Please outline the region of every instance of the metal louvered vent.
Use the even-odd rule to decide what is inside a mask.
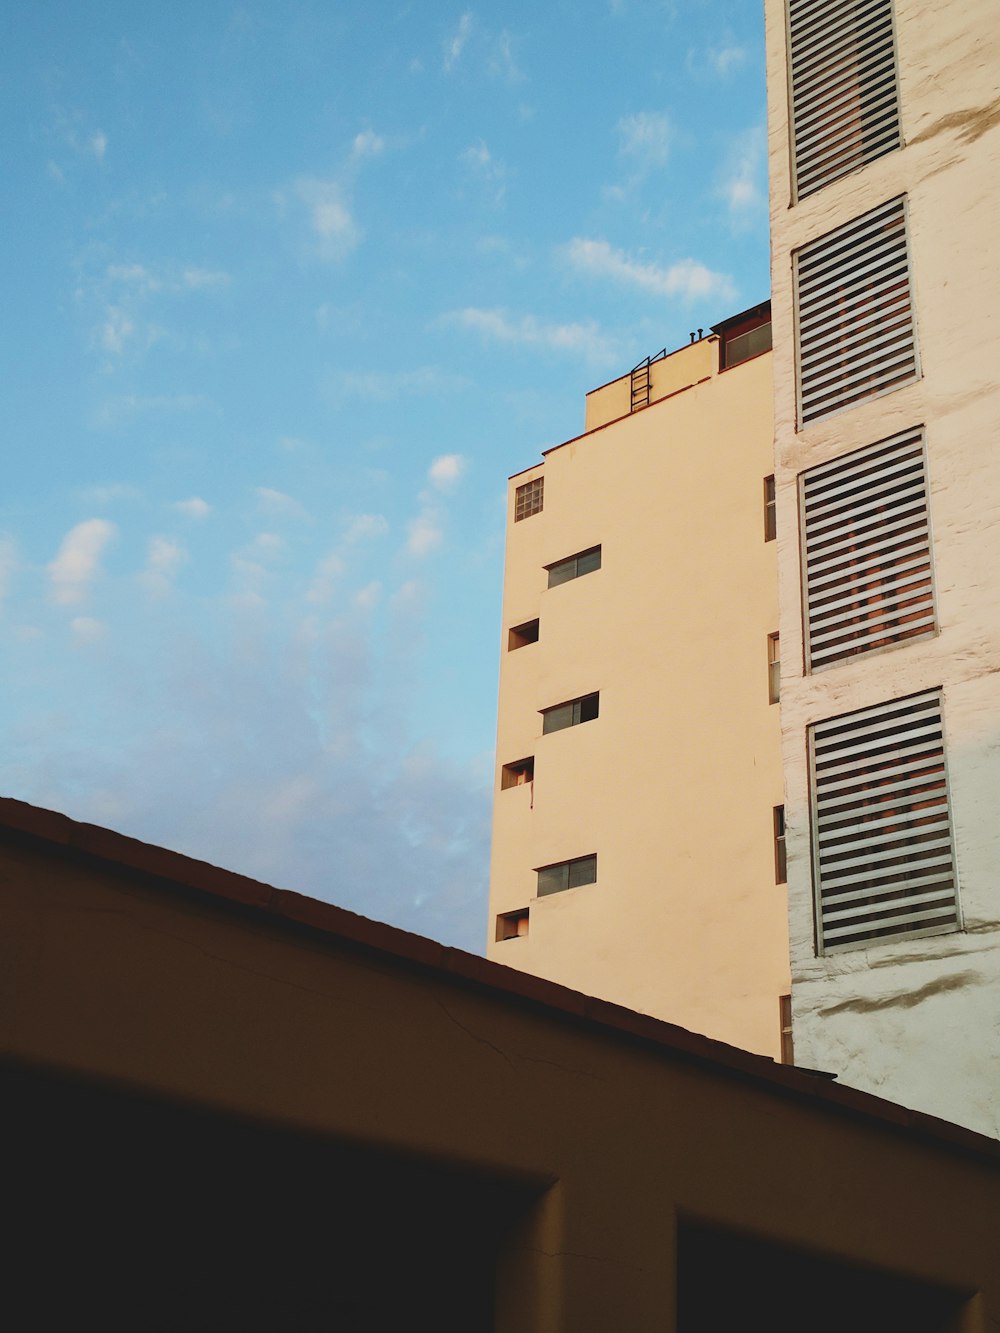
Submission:
[[[909,271],[905,199],[900,197],[881,206],[802,249],[795,256],[797,347],[799,366],[799,425],[805,424],[860,401],[902,386],[919,376]]]
[[[960,928],[944,751],[940,693],[934,691],[832,719],[809,728],[813,783],[813,841],[819,951],[824,953],[904,937],[950,932]]]
[[[935,615],[923,435],[917,428],[804,473],[802,493],[808,670],[816,670],[847,658],[935,632]]]
[[[796,192],[800,199],[900,146],[899,109],[891,0],[789,0],[790,69]]]

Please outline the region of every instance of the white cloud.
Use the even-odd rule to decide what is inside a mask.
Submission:
[[[158,291],[162,285],[161,280],[150,272],[145,266],[137,263],[109,265],[106,270],[106,275],[109,280],[115,283],[131,287],[143,293]]]
[[[356,161],[380,155],[385,149],[385,140],[370,128],[357,134],[352,145],[352,156]]]
[[[422,607],[424,599],[424,588],[419,580],[412,579],[404,582],[391,596],[390,603],[394,609],[406,613],[413,613]]]
[[[567,257],[575,268],[592,276],[609,278],[644,290],[653,295],[678,298],[689,301],[710,297],[730,299],[736,294],[730,277],[707,268],[704,264],[689,258],[664,267],[631,259],[605,241],[576,238],[566,248]]]
[[[419,557],[425,556],[441,545],[443,538],[443,531],[435,515],[426,510],[408,524],[407,549],[411,555]]]
[[[353,516],[346,529],[343,540],[348,544],[384,535],[388,530],[388,522],[382,514],[359,514]]]
[[[489,72],[495,77],[502,78],[508,82],[514,83],[523,81],[524,75],[518,67],[513,52],[513,43],[509,31],[503,30],[496,39],[489,63]]]
[[[377,604],[381,597],[382,587],[380,581],[374,580],[358,590],[354,597],[354,604],[362,610],[370,610]]]
[[[451,37],[445,40],[444,47],[444,72],[450,72],[461,56],[472,30],[473,18],[471,12],[465,12],[460,18],[457,30]]]
[[[102,130],[97,130],[90,137],[88,143],[88,147],[98,161],[103,161],[107,149],[108,141],[106,134]]]
[[[639,159],[644,167],[660,167],[666,162],[674,133],[669,119],[664,113],[640,112],[623,118],[617,123],[620,139],[620,152],[624,155]]]
[[[463,456],[456,454],[448,454],[437,457],[432,462],[428,471],[428,478],[435,487],[441,490],[446,490],[453,487],[465,469],[466,461]]]
[[[305,595],[308,602],[321,604],[328,602],[332,596],[337,581],[343,572],[343,562],[337,552],[331,550],[319,563],[312,581]]]
[[[121,306],[111,306],[107,310],[105,320],[99,331],[99,339],[101,347],[112,355],[121,355],[125,350],[126,346],[136,334],[136,324],[131,315]]]
[[[477,143],[470,145],[459,154],[459,160],[469,173],[480,182],[494,203],[499,204],[503,199],[506,188],[507,169],[505,164],[493,156],[484,140],[480,139]]]
[[[0,540],[0,602],[4,599],[9,591],[11,582],[18,565],[18,547],[15,539],[8,535],[1,535]]]
[[[55,558],[48,567],[54,600],[61,604],[70,604],[81,601],[86,594],[88,587],[99,571],[100,558],[106,546],[118,534],[115,525],[103,519],[89,519],[75,526],[65,537]]]
[[[295,193],[306,209],[310,227],[315,239],[314,250],[320,258],[329,261],[341,260],[353,251],[360,241],[361,233],[354,220],[340,184],[336,181],[313,178],[301,178],[295,182]]]
[[[77,643],[86,644],[97,642],[105,636],[106,628],[104,622],[92,617],[74,617],[69,624]]]
[[[195,496],[184,500],[175,502],[173,507],[180,512],[191,518],[198,519],[205,519],[212,511],[212,506],[200,497]]]
[[[763,127],[755,127],[735,137],[731,155],[724,170],[720,186],[720,192],[728,208],[731,221],[736,229],[748,225],[755,215],[764,212],[766,201],[766,169],[765,159],[766,139]]]
[[[745,62],[748,54],[746,49],[735,44],[729,44],[709,51],[708,56],[709,62],[720,76],[725,77],[733,69],[737,68]]]
[[[231,280],[230,275],[224,271],[195,266],[184,269],[180,279],[185,288],[193,290],[203,290],[207,288],[218,288],[228,285]]]
[[[602,363],[614,358],[618,354],[614,342],[601,332],[595,322],[560,324],[548,324],[529,314],[513,320],[504,310],[471,307],[446,314],[442,319],[477,331],[483,336],[506,342],[556,351],[581,354],[591,361]]]
[[[276,489],[265,487],[256,487],[255,492],[259,507],[263,512],[277,517],[294,518],[300,518],[305,516],[305,511],[302,505],[292,497]]]
[[[170,590],[177,573],[188,559],[188,555],[184,548],[170,539],[160,536],[154,536],[149,539],[146,565],[141,576],[142,581],[149,592],[156,596],[163,596]]]

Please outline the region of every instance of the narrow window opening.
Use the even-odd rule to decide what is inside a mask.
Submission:
[[[597,857],[595,853],[585,856],[539,868],[537,872],[537,893],[539,897],[562,891],[595,883],[597,879]]]
[[[776,632],[768,635],[767,641],[768,659],[768,681],[769,703],[774,704],[780,702],[780,674],[781,670],[780,657],[780,634]]]
[[[539,638],[539,622],[537,618],[510,629],[508,633],[508,651],[512,651],[537,642]]]
[[[497,915],[496,932],[496,941],[500,942],[516,938],[523,938],[529,935],[529,908],[519,910]]]
[[[602,552],[601,547],[596,546],[547,567],[548,573],[548,587],[552,588],[600,569]]]
[[[599,693],[595,693],[543,710],[543,735],[596,719],[599,715]]]
[[[773,475],[764,478],[764,542],[775,540],[776,536],[776,512],[775,479]]]
[[[775,881],[778,885],[787,883],[786,837],[785,822],[785,810],[783,804],[773,808],[773,832],[775,875]]]
[[[501,776],[501,789],[504,790],[512,787],[525,785],[534,781],[534,757],[532,756],[503,766]]]
[[[782,995],[779,999],[780,1049],[780,1058],[782,1064],[794,1065],[794,1049],[793,1045],[791,995]]]

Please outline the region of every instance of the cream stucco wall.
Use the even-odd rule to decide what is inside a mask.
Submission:
[[[794,1027],[797,1061],[837,1072],[844,1081],[993,1134],[1000,1134],[1000,594],[1000,399],[996,358],[1000,276],[996,255],[996,211],[1000,172],[1000,15],[994,0],[945,7],[922,0],[895,0],[904,147],[791,207],[784,0],[767,0],[775,406],[775,443],[783,664],[782,721],[786,792]],[[818,959],[814,949],[806,741],[809,723],[938,685],[942,690],[964,933],[881,945]],[[804,677],[798,527],[798,475],[805,469],[918,424],[925,426],[939,635]],[[876,206],[906,194],[921,380],[796,432],[791,259],[793,250]]]
[[[777,628],[775,547],[763,534],[763,478],[771,472],[770,355],[717,374],[717,339],[709,338],[657,363],[653,405],[617,420],[619,380],[591,396],[591,421],[606,413],[612,422],[547,453],[544,463],[511,479],[505,583],[489,936],[489,957],[761,1053],[779,1055],[779,996],[788,990],[785,889],[775,884],[771,810],[782,801],[778,709],[768,703],[766,636]],[[597,853],[598,883],[536,898],[536,867]],[[540,709],[596,691],[600,692],[599,718],[543,737]],[[545,565],[600,544],[602,569],[548,590]],[[515,488],[540,474],[545,476],[544,510],[526,520],[512,521]],[[530,908],[528,937],[494,941],[496,915]],[[500,791],[501,767],[534,755],[535,783]],[[507,652],[507,629],[537,616],[539,642]]]

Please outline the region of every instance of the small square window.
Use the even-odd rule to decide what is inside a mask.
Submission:
[[[599,693],[594,693],[589,695],[543,710],[543,735],[596,719],[599,715]]]
[[[544,477],[540,477],[517,487],[515,493],[515,522],[519,521],[542,511],[543,505]]]
[[[544,896],[569,889],[596,883],[597,877],[597,860],[596,853],[586,856],[537,869],[537,896]]]
[[[501,791],[512,787],[525,785],[531,783],[534,779],[534,756],[503,766],[501,774]]]
[[[527,937],[529,930],[529,912],[528,908],[497,915],[496,936],[496,942]]]
[[[768,681],[769,703],[774,704],[780,702],[780,634],[776,632],[768,635],[767,641],[768,653]]]
[[[539,638],[539,620],[535,619],[512,628],[508,631],[508,652],[537,642]]]

